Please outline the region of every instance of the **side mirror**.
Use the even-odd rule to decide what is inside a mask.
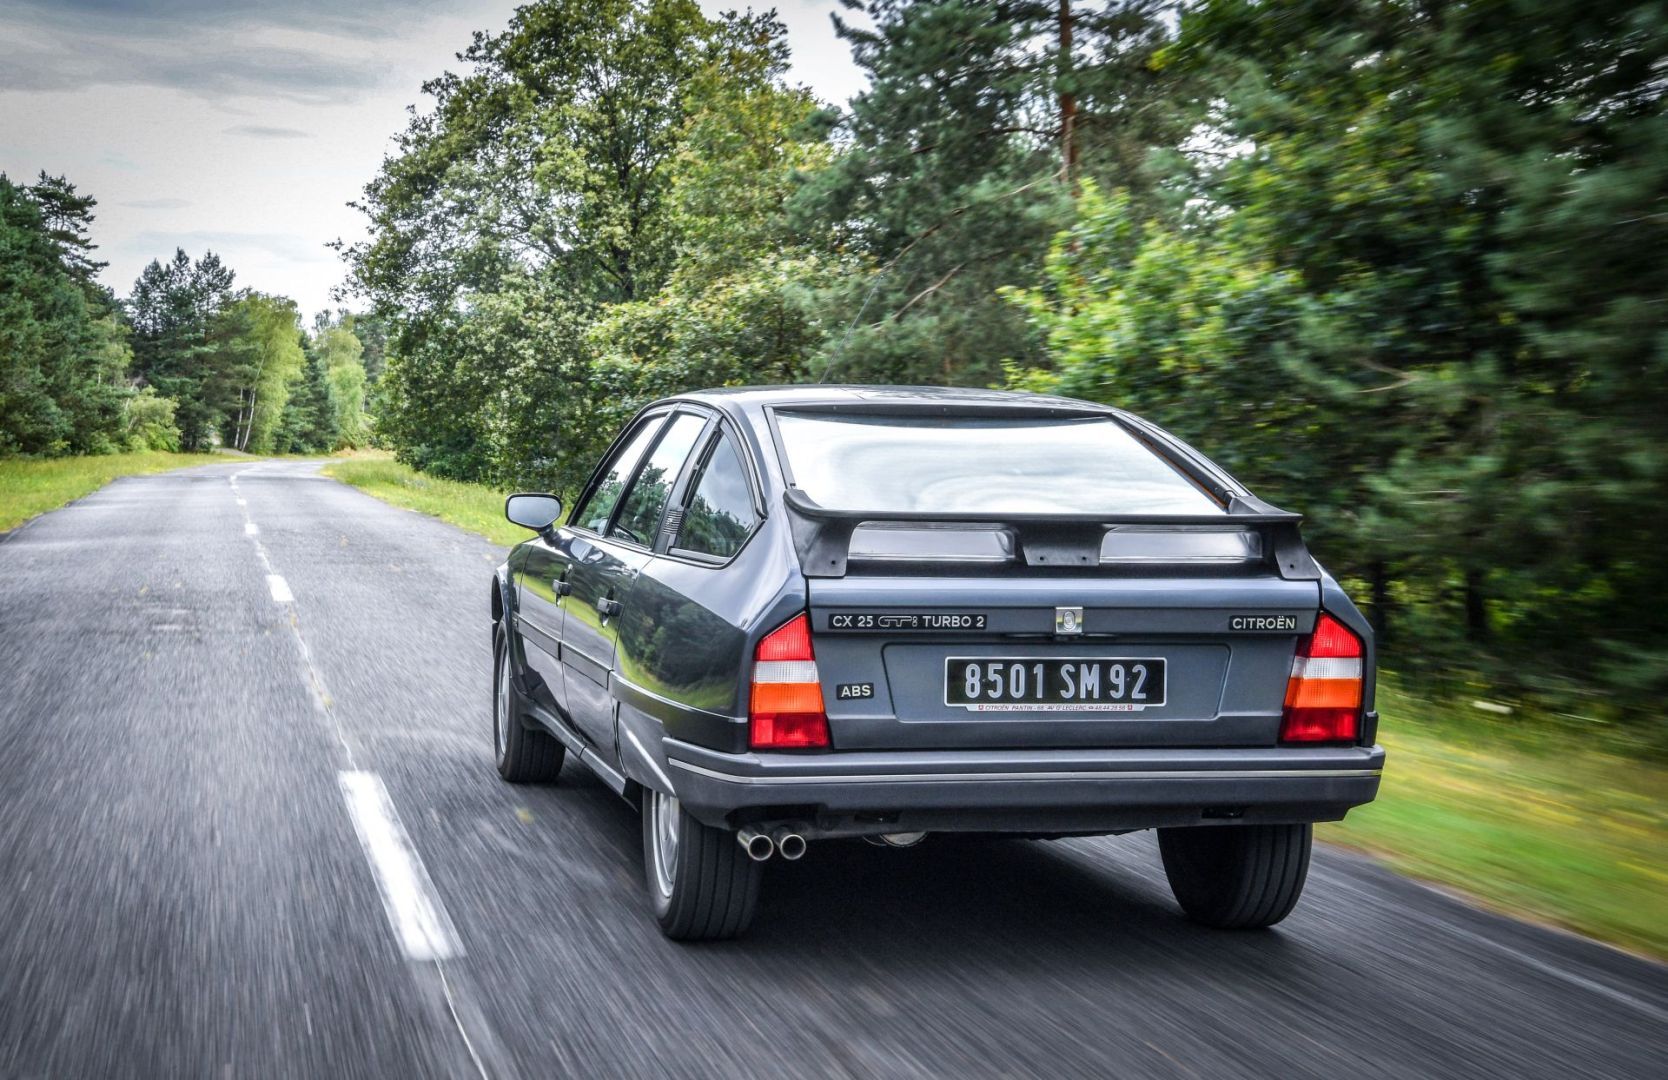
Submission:
[[[517,493],[507,496],[505,504],[505,516],[511,522],[540,533],[546,532],[559,518],[562,511],[562,502],[556,495],[541,493]]]

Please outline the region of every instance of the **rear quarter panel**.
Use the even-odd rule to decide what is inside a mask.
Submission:
[[[650,560],[637,578],[620,621],[614,696],[619,699],[620,752],[626,774],[640,783],[664,790],[663,736],[735,754],[747,750],[748,680],[752,647],[757,638],[805,608],[805,586],[786,539],[781,513],[768,516],[740,553],[726,566],[707,566],[661,555]]]

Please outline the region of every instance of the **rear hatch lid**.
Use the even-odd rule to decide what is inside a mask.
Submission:
[[[1253,746],[1275,743],[1295,641],[1312,629],[1319,607],[1319,573],[1297,533],[1299,518],[1255,499],[1185,446],[1121,413],[1045,408],[913,415],[786,409],[774,418],[789,484],[784,501],[808,588],[813,643],[835,749]]]

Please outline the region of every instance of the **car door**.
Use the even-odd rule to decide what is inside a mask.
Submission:
[[[561,653],[569,713],[576,727],[594,745],[605,762],[616,761],[613,701],[608,682],[614,662],[620,618],[625,615],[630,585],[649,558],[670,491],[706,423],[706,417],[684,410],[632,439],[603,480],[565,545],[570,560]],[[640,437],[648,452],[632,452]]]
[[[570,560],[565,549],[559,545],[556,530],[523,544],[517,569],[517,589],[518,629],[521,637],[526,666],[538,677],[533,694],[544,705],[553,707],[563,716],[569,715],[559,649],[565,613],[561,604],[567,592]]]

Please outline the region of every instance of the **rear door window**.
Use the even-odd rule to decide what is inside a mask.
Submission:
[[[729,436],[721,433],[693,485],[693,492],[673,546],[674,551],[725,560],[736,554],[757,522],[752,493],[743,461]]]
[[[707,421],[705,417],[689,413],[679,413],[668,426],[633,482],[609,535],[646,547],[653,547],[661,518],[674,484]]]
[[[1215,499],[1109,417],[1027,418],[980,416],[909,417],[782,411],[776,415],[782,448],[796,485],[815,502],[832,509],[918,512],[1208,515],[1225,512]]]

